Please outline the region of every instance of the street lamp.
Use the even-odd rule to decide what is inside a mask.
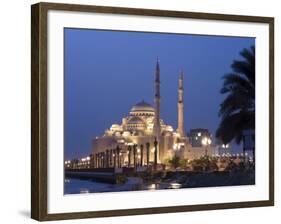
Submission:
[[[227,148],[225,149],[229,148],[229,144],[222,144],[222,148]]]
[[[174,151],[177,151],[182,150],[180,149],[186,145],[183,143],[174,143],[173,148]]]
[[[175,151],[179,150],[179,144],[177,143],[176,142],[173,146],[173,150]]]
[[[212,140],[210,138],[206,137],[204,137],[201,142],[203,146],[204,144],[205,148],[205,156],[207,156],[207,148],[210,144],[211,146]]]

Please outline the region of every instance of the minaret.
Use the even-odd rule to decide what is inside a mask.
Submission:
[[[157,138],[159,137],[161,132],[160,121],[160,70],[159,61],[157,57],[156,71],[155,74],[155,83],[154,81],[155,89],[154,103],[155,111],[154,124],[153,129],[153,133]]]
[[[178,85],[178,132],[181,138],[185,136],[184,125],[184,117],[183,112],[184,112],[183,95],[183,71],[181,71],[180,74]]]

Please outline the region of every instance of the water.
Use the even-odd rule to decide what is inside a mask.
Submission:
[[[89,180],[82,180],[78,179],[68,178],[65,179],[64,192],[66,194],[79,194],[88,193],[109,192],[131,191],[140,190],[147,190],[168,189],[176,189],[181,188],[181,185],[177,183],[148,183],[144,184],[140,178],[136,178],[132,177],[133,178],[128,178],[128,181],[124,184],[110,184],[97,182]]]
[[[64,193],[67,194],[75,194],[86,193],[99,192],[110,191],[110,189],[114,188],[114,185],[112,184],[108,184],[96,182],[85,180],[74,179],[70,178],[72,179],[65,179],[64,189]]]

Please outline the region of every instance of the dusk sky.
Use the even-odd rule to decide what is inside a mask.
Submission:
[[[192,128],[207,128],[214,135],[219,123],[218,113],[220,104],[225,97],[219,93],[223,83],[222,76],[231,71],[230,65],[234,59],[241,59],[239,52],[243,49],[255,45],[255,38],[249,38],[169,34],[134,32],[107,31],[80,29],[70,29],[66,28],[64,32],[65,44],[64,104],[64,143],[66,159],[78,158],[90,154],[91,140],[96,136],[102,135],[113,123],[121,124],[121,119],[127,116],[132,106],[143,100],[153,105],[155,68],[157,56],[160,60],[161,80],[161,117],[165,123],[177,128],[177,93],[179,70],[184,70],[184,116],[186,133]]]

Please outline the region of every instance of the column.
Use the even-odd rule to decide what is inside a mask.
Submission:
[[[150,148],[150,144],[148,141],[146,144],[146,156],[147,168],[149,166],[149,162]]]
[[[112,158],[113,154],[112,149],[110,149],[110,167],[114,166],[113,165],[112,160],[114,159]]]
[[[120,154],[120,150],[119,146],[116,147],[117,159],[117,166],[119,169],[120,165],[120,157],[119,152]]]
[[[114,148],[113,153],[112,157],[113,155],[113,166],[115,169],[116,165],[116,151]]]
[[[99,168],[99,154],[98,153],[94,154],[96,155],[96,168]]]
[[[140,166],[143,166],[143,144],[141,144],[140,147],[141,153],[141,157]]]
[[[133,150],[133,158],[134,168],[136,168],[136,149],[137,145],[135,144],[134,143]]]
[[[132,166],[131,165],[131,146],[128,146],[128,167]]]
[[[107,148],[106,153],[106,168],[109,168],[109,151]]]

